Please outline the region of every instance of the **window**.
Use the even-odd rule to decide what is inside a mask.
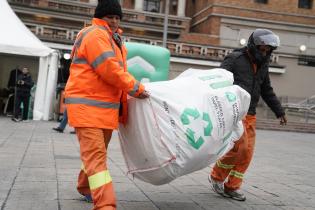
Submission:
[[[255,0],[256,4],[257,3],[267,4],[268,2],[268,0]]]
[[[298,2],[298,6],[299,8],[310,9],[312,8],[312,0],[299,0]]]
[[[144,11],[155,12],[159,12],[160,10],[160,0],[144,0]]]
[[[300,55],[298,59],[298,65],[302,65],[307,66],[315,67],[315,56]]]

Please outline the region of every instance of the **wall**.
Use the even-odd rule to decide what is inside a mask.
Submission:
[[[307,50],[305,53],[308,55],[315,55],[315,25],[313,28],[300,26],[289,26],[285,24],[281,23],[270,23],[262,21],[254,20],[238,20],[231,18],[221,18],[220,37],[220,46],[231,47],[240,47],[239,40],[242,38],[248,39],[249,35],[257,28],[267,28],[271,30],[280,37],[280,46],[276,51],[287,54],[292,54],[296,55],[300,54],[299,46],[303,44],[307,46]]]
[[[185,70],[189,69],[187,68],[204,69],[208,69],[213,68],[215,67],[212,67],[204,65],[197,65],[191,64],[179,63],[171,62],[170,66],[169,79],[174,79],[176,77]]]
[[[244,4],[244,1],[240,0],[215,0],[213,1],[217,4],[232,6],[234,6],[244,8],[244,7],[252,9],[264,10],[270,12],[281,12],[293,14],[293,13],[301,15],[306,15],[313,16],[315,11],[314,2],[313,3],[313,8],[311,9],[304,9],[298,8],[298,0],[268,0],[268,4],[257,3],[253,1],[255,0],[246,1],[246,4]],[[292,15],[291,20],[292,21],[298,21]],[[239,15],[242,16],[242,14]]]
[[[312,9],[304,9],[298,8],[298,0],[268,0],[268,4],[255,3],[254,0],[248,1],[244,5],[244,1],[236,0],[227,0],[197,1],[191,0],[187,2],[188,7],[186,10],[187,15],[192,18],[190,29],[191,32],[198,33],[204,33],[220,37],[224,39],[224,34],[222,34],[222,25],[230,26],[221,19],[230,19],[236,22],[234,26],[241,28],[252,28],[263,27],[271,29],[278,29],[284,36],[287,34],[297,35],[298,37],[294,42],[305,44],[313,48],[314,49],[315,41],[315,4]],[[291,44],[293,38],[287,38]]]
[[[315,77],[315,67],[302,66],[297,64],[297,59],[295,58],[280,57],[280,62],[286,66],[286,73],[279,75],[275,74],[271,74],[271,80],[275,90],[278,96],[282,96],[299,97],[303,98],[308,97],[315,95],[315,85],[314,81]]]

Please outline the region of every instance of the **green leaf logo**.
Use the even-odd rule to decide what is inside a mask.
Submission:
[[[235,94],[230,92],[226,92],[225,94],[229,102],[235,102],[236,100],[236,95]]]

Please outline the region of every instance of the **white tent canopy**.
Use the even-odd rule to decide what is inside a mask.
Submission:
[[[1,26],[3,30],[0,34],[0,52],[12,54],[25,55],[32,56],[36,56],[40,57],[49,55],[53,50],[44,45],[20,20],[12,10],[8,4],[6,0],[0,0],[0,20]]]
[[[23,55],[27,56],[40,57],[38,77],[37,81],[33,114],[33,118],[36,120],[48,120],[51,116],[53,105],[52,107],[53,96],[56,84],[57,72],[58,54],[53,50],[42,43],[23,23],[15,14],[7,2],[7,0],[0,0],[0,27],[3,29],[0,34],[0,53],[18,55]]]

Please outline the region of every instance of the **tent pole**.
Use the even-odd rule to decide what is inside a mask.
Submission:
[[[17,81],[18,77],[17,79],[18,73],[17,74],[18,70],[18,67],[16,67],[15,72],[15,79],[14,92],[13,107],[13,118],[15,118],[17,110],[16,109],[16,105],[17,89]]]

